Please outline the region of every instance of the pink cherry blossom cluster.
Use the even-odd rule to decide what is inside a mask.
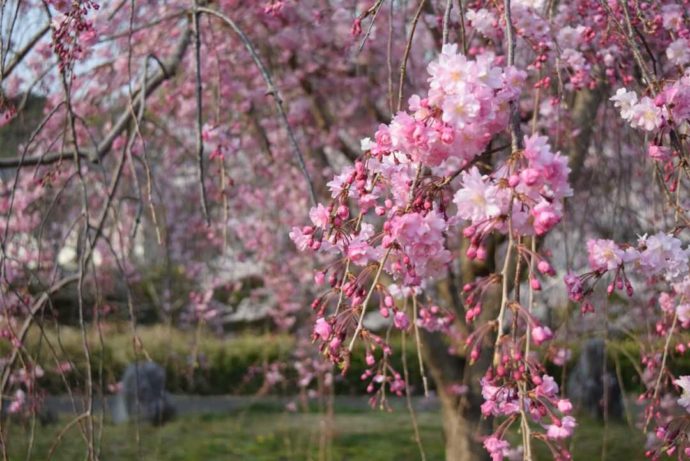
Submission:
[[[634,128],[643,130],[653,135],[653,139],[649,143],[647,152],[650,158],[664,165],[665,178],[670,190],[674,191],[678,185],[678,179],[673,173],[676,169],[681,167],[683,149],[679,143],[678,138],[679,134],[685,133],[690,125],[690,74],[686,70],[681,78],[665,84],[655,97],[645,96],[639,98],[636,92],[620,87],[611,99],[620,111],[622,118]]]
[[[446,244],[446,234],[454,223],[447,211],[450,201],[448,189],[457,175],[484,150],[495,134],[505,129],[508,121],[508,103],[518,96],[524,74],[512,68],[503,69],[497,66],[493,54],[484,54],[471,61],[459,53],[455,45],[445,45],[442,54],[428,65],[430,89],[428,97],[411,96],[408,112],[399,112],[388,125],[379,126],[374,140],[363,139],[364,156],[328,183],[333,200],[328,206],[318,205],[310,211],[311,226],[293,229],[290,236],[300,250],[308,249],[342,257],[339,262],[316,275],[316,282],[328,281],[331,288],[312,305],[320,314],[314,333],[335,360],[344,360],[341,350],[347,336],[360,333],[362,313],[375,291],[381,299],[381,312],[386,318],[392,309],[394,326],[405,331],[410,324],[408,314],[395,303],[385,287],[378,283],[382,271],[390,274],[405,287],[419,287],[429,279],[443,274],[453,257]],[[424,307],[414,322],[432,329],[447,328],[451,321],[438,316],[439,308]],[[335,315],[326,320],[330,303],[335,303]],[[360,206],[356,216],[351,209],[350,199]],[[345,318],[342,311],[347,302],[350,306]],[[358,274],[350,271],[355,267],[363,267]],[[367,290],[366,284],[373,278],[372,286]]]
[[[46,375],[41,365],[28,365],[24,368],[21,368],[13,372],[9,378],[9,383],[16,389],[9,400],[9,404],[6,410],[11,414],[17,414],[28,417],[40,407],[44,396],[39,386],[38,381]]]
[[[539,136],[525,137],[525,148],[521,153],[513,155],[505,167],[498,170],[492,175],[481,175],[476,167],[461,174],[461,185],[453,199],[457,207],[457,216],[471,223],[463,230],[464,236],[471,239],[472,244],[467,253],[467,257],[483,259],[484,251],[481,247],[483,239],[495,230],[506,234],[511,229],[515,234],[543,236],[561,220],[563,211],[562,200],[572,195],[572,190],[568,182],[569,169],[566,158],[557,153],[552,153],[545,137]]]
[[[526,362],[532,365],[527,368],[519,352],[512,357],[503,355],[500,366],[496,368],[495,376],[491,371],[482,379],[482,395],[485,401],[480,408],[484,416],[502,416],[507,418],[493,434],[484,441],[484,446],[493,458],[501,461],[511,447],[504,437],[506,431],[522,412],[528,415],[533,423],[543,426],[545,433],[541,439],[550,448],[556,459],[572,459],[563,442],[572,435],[577,424],[575,419],[571,414],[573,407],[570,401],[559,397],[559,387],[554,378],[545,373],[531,359]],[[523,384],[530,387],[524,391],[519,390]],[[527,380],[523,379],[525,373],[531,375]],[[521,392],[528,397],[520,398]]]
[[[688,278],[690,249],[684,248],[682,241],[672,234],[659,232],[650,236],[645,235],[639,238],[636,246],[625,245],[621,246],[611,240],[603,239],[592,239],[587,242],[589,264],[592,271],[580,276],[569,273],[564,279],[568,289],[569,296],[573,301],[582,302],[586,296],[592,293],[594,284],[608,272],[614,273],[614,278],[607,287],[607,294],[611,294],[616,290],[625,290],[629,296],[633,296],[633,287],[625,272],[633,272],[652,281],[659,279],[671,283],[677,283]]]
[[[453,324],[454,318],[436,305],[420,301],[430,280],[445,274],[454,258],[446,237],[463,221],[470,221],[462,233],[470,242],[467,258],[482,259],[486,256],[485,241],[494,232],[520,237],[543,237],[563,218],[563,199],[573,194],[568,181],[569,168],[565,157],[552,151],[546,137],[535,135],[524,137],[524,148],[512,153],[492,174],[482,174],[474,164],[496,135],[507,129],[510,112],[509,105],[516,102],[526,74],[509,67],[502,70],[493,54],[483,53],[472,60],[459,53],[454,45],[445,45],[440,56],[428,65],[430,90],[427,98],[411,96],[408,111],[396,114],[389,125],[381,125],[373,138],[362,140],[363,156],[328,183],[332,200],[328,205],[317,204],[309,213],[311,226],[293,228],[289,235],[301,251],[312,250],[336,260],[314,275],[317,285],[328,285],[312,304],[317,316],[311,337],[319,343],[323,355],[346,368],[353,345],[358,338],[367,345],[366,360],[370,368],[364,375],[369,393],[386,384],[392,393],[404,393],[406,385],[388,363],[389,347],[363,325],[367,307],[378,299],[379,313],[403,333],[413,326],[444,332],[458,342],[462,341]],[[503,433],[524,410],[533,424],[542,425],[546,442],[565,459],[567,452],[561,442],[571,434],[575,426],[569,403],[557,397],[558,387],[539,365],[537,359],[519,351],[527,343],[539,346],[553,339],[554,333],[516,300],[507,302],[523,333],[515,343],[506,336],[496,343],[501,362],[492,367],[483,381],[485,414],[508,418],[494,436],[496,448],[487,440],[491,454],[503,452]],[[464,286],[467,324],[473,323],[481,315],[483,297],[500,279],[494,274]],[[542,290],[538,275],[552,276],[556,273],[544,256],[520,243],[518,263],[534,266],[529,275],[530,291]],[[496,322],[480,323],[464,340],[472,363],[477,360],[488,334],[496,330]],[[394,285],[381,282],[385,276],[393,277]],[[377,361],[374,350],[382,350]]]
[[[493,64],[494,56],[490,54],[480,56],[474,61],[465,58],[454,45],[446,45],[438,59],[429,64],[430,90],[428,98],[410,97],[409,112],[399,112],[389,124],[379,127],[374,140],[364,140],[365,161],[358,161],[328,184],[335,202],[327,207],[319,205],[309,213],[313,226],[302,229],[294,228],[290,235],[300,249],[323,250],[342,254],[354,265],[364,266],[387,255],[384,269],[411,286],[419,285],[425,278],[439,275],[451,259],[450,252],[445,248],[444,235],[448,230],[449,220],[445,210],[449,203],[442,189],[452,178],[421,177],[422,168],[429,167],[441,172],[459,168],[471,161],[486,147],[494,134],[504,129],[507,123],[507,103],[517,97],[524,74],[512,69],[503,70]],[[375,233],[373,225],[351,215],[347,199],[356,199],[363,215],[373,208],[376,216],[386,216],[382,233]]]
[[[647,451],[647,456],[655,460],[663,453],[672,456],[675,452],[690,454],[687,438],[673,428],[686,423],[687,416],[675,416],[663,399],[672,383],[684,389],[677,404],[688,409],[686,390],[688,379],[682,376],[674,381],[666,363],[670,348],[678,354],[684,354],[690,347],[680,340],[673,343],[677,327],[690,329],[690,249],[673,233],[659,233],[641,236],[635,245],[619,244],[609,239],[592,239],[587,242],[588,258],[591,271],[579,276],[570,273],[565,276],[569,297],[574,301],[579,302],[583,313],[595,311],[591,299],[595,297],[596,284],[602,280],[608,280],[605,293],[610,297],[616,290],[624,290],[629,296],[633,296],[633,285],[629,276],[646,282],[640,287],[659,291],[659,296],[651,300],[656,319],[652,330],[655,335],[666,339],[663,353],[655,351],[643,354],[641,362],[644,367],[643,381],[646,387],[639,400],[647,403],[644,414],[648,424],[653,418],[658,423],[654,433],[656,447]]]

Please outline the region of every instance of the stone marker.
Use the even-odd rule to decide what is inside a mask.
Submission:
[[[155,425],[160,425],[170,420],[175,415],[175,409],[168,394],[165,390],[165,383],[166,377],[165,370],[155,362],[137,362],[129,365],[124,372],[119,391],[115,399],[113,411],[113,421],[118,424],[138,417],[142,421],[146,421]]]

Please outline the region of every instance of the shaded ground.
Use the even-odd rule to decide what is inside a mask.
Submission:
[[[337,399],[330,444],[325,436],[329,421],[318,412],[292,414],[284,411],[284,402],[279,399],[261,399],[249,407],[250,399],[219,398],[198,400],[188,397],[178,401],[182,414],[173,422],[161,428],[133,424],[116,426],[106,423],[99,432],[101,460],[129,460],[210,461],[222,460],[291,461],[317,460],[346,461],[403,461],[420,459],[419,448],[415,442],[410,417],[399,399],[395,404],[395,411],[388,413],[366,409],[361,398]],[[64,431],[71,420],[69,415],[61,414],[59,424],[45,427],[36,424],[33,445],[29,452],[30,427],[12,426],[8,437],[11,461],[23,459],[69,461],[83,459],[85,443],[77,424]],[[630,461],[643,460],[643,436],[622,423],[611,423],[606,432],[600,423],[579,419],[580,426],[573,441],[574,460],[591,460]],[[440,416],[437,409],[432,406],[419,412],[418,417],[424,450],[429,461],[443,460],[443,440]],[[539,459],[549,459],[540,442],[535,442]],[[602,458],[602,441],[605,434],[607,442],[606,457]],[[55,438],[64,430],[62,440]],[[52,446],[55,454],[49,458]],[[320,458],[319,452],[328,456]],[[195,414],[186,412],[193,409]]]

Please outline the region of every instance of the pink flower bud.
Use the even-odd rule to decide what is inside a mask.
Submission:
[[[547,261],[543,260],[542,260],[538,263],[537,267],[540,273],[545,274],[552,274],[553,270],[551,266]]]
[[[338,337],[336,336],[330,341],[329,346],[330,351],[335,354],[337,353],[342,343],[342,340]]]
[[[325,341],[330,337],[332,330],[331,326],[323,317],[317,318],[314,328],[314,334],[322,340]]]
[[[540,291],[542,287],[540,281],[536,278],[532,278],[530,281],[530,285],[532,289],[536,291]]]
[[[349,215],[349,211],[348,207],[344,205],[340,205],[338,208],[337,213],[338,217],[340,217],[342,219],[347,219],[347,218]]]
[[[369,352],[367,352],[366,357],[366,364],[369,366],[373,366],[375,363],[375,359],[373,355]]]
[[[475,259],[477,256],[477,247],[473,245],[467,249],[466,254],[467,258],[471,260]]]

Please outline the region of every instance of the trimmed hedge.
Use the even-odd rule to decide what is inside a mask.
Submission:
[[[134,361],[151,359],[165,367],[167,374],[167,389],[173,393],[212,394],[253,394],[264,391],[264,376],[261,369],[273,363],[290,363],[295,344],[294,338],[286,335],[244,333],[231,338],[223,339],[205,330],[185,331],[160,325],[137,327],[136,342],[128,325],[112,325],[102,326],[102,341],[97,331],[90,330],[87,335],[90,352],[90,362],[94,386],[102,385],[104,391],[119,380],[128,364]],[[49,393],[61,394],[66,392],[65,379],[73,390],[82,389],[87,368],[81,333],[77,328],[62,326],[59,330],[32,328],[26,340],[26,351],[46,372],[40,383]],[[362,394],[367,385],[359,379],[366,368],[363,348],[355,348],[348,373],[343,376],[335,369],[336,392],[340,394]],[[270,389],[271,393],[295,393],[296,371],[290,367],[285,367],[281,371],[289,378]],[[417,390],[421,389],[416,350],[411,343],[407,351],[411,385]],[[394,355],[391,365],[402,374],[402,364],[399,341],[393,341]],[[56,371],[58,363],[70,362],[73,366],[71,371],[62,376]],[[6,354],[9,344],[0,341],[0,353]],[[140,344],[135,355],[134,343]]]
[[[281,371],[289,378],[270,389],[263,388],[264,374],[259,370],[273,363],[289,364],[293,357],[295,342],[293,337],[286,335],[247,333],[224,339],[204,330],[185,331],[160,325],[137,327],[138,341],[134,341],[131,329],[125,324],[115,325],[109,324],[102,327],[102,343],[97,331],[90,331],[87,335],[90,350],[92,375],[95,387],[102,384],[104,391],[119,380],[126,366],[135,360],[152,359],[165,367],[167,372],[167,387],[172,393],[250,395],[260,392],[295,394],[296,371],[287,365]],[[62,327],[58,330],[32,328],[26,342],[26,352],[47,372],[41,380],[42,387],[52,394],[66,393],[65,378],[72,389],[79,390],[83,385],[86,372],[86,362],[80,330],[72,327]],[[632,340],[618,340],[609,342],[610,371],[616,373],[616,362],[627,392],[640,391],[642,387],[636,367],[640,367],[640,351],[638,343]],[[335,369],[336,394],[364,394],[368,382],[361,381],[360,377],[367,368],[363,349],[360,344],[352,354],[349,371],[343,376]],[[422,389],[416,350],[413,342],[408,342],[407,357],[411,385],[417,393]],[[669,365],[675,374],[690,374],[690,354],[681,355],[670,350]],[[391,362],[392,367],[402,373],[401,341],[397,336],[391,341],[394,352]],[[56,370],[56,363],[71,362],[74,369],[62,377]],[[560,382],[562,375],[562,369],[550,364],[547,371]],[[10,346],[6,342],[0,342],[0,353],[4,355]],[[134,343],[141,344],[135,356]],[[577,346],[573,346],[573,356],[577,357]],[[575,363],[570,363],[566,375]]]

